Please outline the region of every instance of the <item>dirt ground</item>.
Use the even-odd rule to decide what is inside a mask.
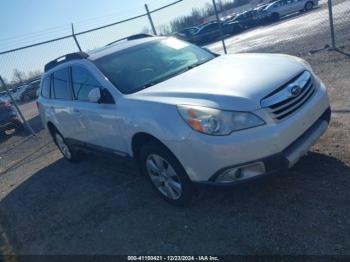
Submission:
[[[230,254],[265,254],[350,255],[350,146],[350,57],[336,52],[323,50],[303,57],[313,65],[314,70],[328,86],[333,112],[330,128],[309,154],[290,170],[224,191],[209,190],[189,208],[175,208],[162,201],[152,190],[144,177],[140,176],[133,162],[119,161],[96,156],[89,156],[79,164],[71,164],[65,161],[50,140],[47,131],[43,130],[37,117],[31,120],[38,134],[36,138],[16,138],[14,147],[5,146],[14,140],[3,141],[0,151],[3,163],[0,173],[0,252],[22,254]],[[350,54],[350,48],[342,50]]]

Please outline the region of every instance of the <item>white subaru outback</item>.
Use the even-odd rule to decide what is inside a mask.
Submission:
[[[192,199],[197,184],[216,185],[231,185],[293,166],[309,149],[327,129],[330,118],[330,105],[325,86],[313,72],[309,64],[300,58],[278,54],[240,54],[219,56],[201,48],[174,38],[152,37],[133,37],[91,52],[70,54],[46,64],[41,83],[41,94],[38,100],[38,105],[44,126],[48,128],[55,142],[65,158],[75,162],[82,151],[102,151],[124,157],[134,157],[158,193],[171,204],[184,205]]]

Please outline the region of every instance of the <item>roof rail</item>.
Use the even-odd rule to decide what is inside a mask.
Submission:
[[[105,46],[109,46],[116,43],[124,40],[128,41],[133,40],[144,38],[151,37],[153,37],[153,35],[142,33],[133,35],[123,38],[119,39],[108,44]]]
[[[77,53],[73,53],[67,54],[63,56],[59,57],[52,61],[46,64],[44,70],[46,72],[51,69],[58,65],[68,61],[80,59],[85,59],[89,56],[87,53],[83,52],[75,52]]]

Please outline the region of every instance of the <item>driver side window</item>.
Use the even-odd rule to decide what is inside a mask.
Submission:
[[[94,88],[101,88],[101,86],[97,80],[92,75],[88,70],[80,66],[71,66],[72,83],[74,94],[76,99],[80,101],[88,101],[88,95],[90,91]]]

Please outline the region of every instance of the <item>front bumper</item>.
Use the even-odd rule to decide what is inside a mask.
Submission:
[[[244,166],[248,166],[254,163],[263,163],[265,168],[265,172],[263,176],[281,171],[291,167],[298,162],[299,159],[306,154],[309,149],[326,130],[330,121],[331,115],[331,110],[329,107],[321,116],[304,134],[297,138],[294,142],[281,152],[264,158],[234,166],[230,166],[222,169],[218,171],[207,181],[198,182],[198,184],[206,185],[210,185],[227,186],[234,185],[240,182],[246,182],[258,178],[262,177],[262,175],[252,176],[248,178],[242,177],[236,179],[238,180],[228,183],[220,183],[216,182],[219,175],[224,173],[227,170],[233,169]]]
[[[4,121],[1,121],[0,124],[0,131],[4,131],[16,128],[21,125],[21,124],[20,120],[16,117],[17,118],[12,118],[8,120]]]
[[[169,148],[176,156],[185,169],[190,179],[194,182],[213,182],[216,175],[228,168],[234,167],[256,162],[260,160],[264,165],[264,172],[257,172],[255,167],[249,171],[251,173],[237,180],[245,180],[252,176],[256,173],[261,174],[290,167],[296,163],[299,159],[323,133],[327,128],[330,115],[329,101],[325,86],[320,82],[315,93],[305,105],[293,115],[283,121],[275,122],[266,111],[262,109],[254,112],[266,121],[266,125],[245,130],[235,132],[228,136],[209,136],[195,132],[180,142],[168,144]],[[319,119],[325,119],[323,122],[319,123]],[[301,139],[301,137],[306,137],[309,139]]]

